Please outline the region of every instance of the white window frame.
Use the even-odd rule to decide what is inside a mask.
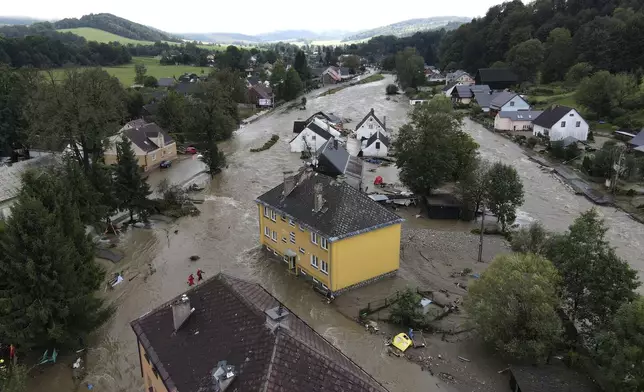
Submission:
[[[316,233],[312,232],[311,233],[310,239],[312,243],[317,245],[318,243],[318,237]]]
[[[289,225],[294,227],[295,225],[295,221],[294,223],[293,219],[288,219],[288,221]]]
[[[329,268],[328,262],[324,261],[325,260],[320,260],[321,265],[320,266],[320,271],[327,275],[328,275],[329,271],[328,272]]]
[[[325,250],[328,250],[328,240],[326,238],[322,237],[320,237],[321,239],[320,243],[320,247]]]
[[[581,125],[581,121],[577,121],[576,123],[576,127],[579,128]]]
[[[271,211],[269,207],[264,206],[264,217],[270,218],[270,211]]]
[[[515,102],[514,101],[510,101],[510,106],[513,107],[515,106]]]
[[[300,268],[300,273],[305,276],[309,275],[305,272],[305,271],[304,269]]]
[[[561,121],[560,126],[561,127],[563,128],[566,127],[566,121]]]
[[[271,233],[271,239],[275,242],[277,242],[277,233],[274,229]]]
[[[328,286],[326,286],[323,282],[322,285],[321,285],[323,289],[328,290]]]
[[[315,284],[319,284],[321,282],[319,280],[314,277],[313,276],[313,281]]]
[[[380,143],[378,140],[375,144],[375,147],[378,151],[380,148]]]
[[[305,230],[305,229],[300,223],[298,226],[300,231],[304,232]]]
[[[294,244],[296,243],[296,241],[295,232],[290,232],[290,242]]]
[[[285,215],[280,215],[280,219],[285,222],[287,221],[287,219]]]
[[[300,253],[305,254],[306,252],[306,250],[304,248],[300,247],[299,249]]]
[[[271,210],[271,220],[274,222],[276,222],[276,215],[277,215],[275,211],[271,209],[270,212]]]
[[[316,255],[311,254],[310,261],[311,266],[312,266],[316,269],[320,268],[319,267],[319,260]]]
[[[283,243],[287,243],[288,242],[286,237],[282,237],[282,241]]]
[[[269,227],[265,226],[264,234],[265,236],[270,238],[271,234],[271,231]]]
[[[155,153],[151,155],[151,160],[154,161],[156,160],[156,153]]]
[[[162,156],[163,158],[166,154],[166,152],[164,148],[162,151]]]

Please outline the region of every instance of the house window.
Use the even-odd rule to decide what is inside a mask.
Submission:
[[[286,216],[282,215],[281,216],[281,220],[285,222],[287,221]]]
[[[163,158],[166,154],[166,152],[164,148],[162,151],[162,156]]]
[[[270,217],[270,209],[268,207],[264,206],[264,216],[268,218]]]
[[[277,241],[277,233],[276,231],[272,231],[271,235],[271,239],[275,242]]]
[[[307,276],[307,274],[304,270],[300,268],[300,273],[305,276]]]
[[[311,233],[311,241],[312,243],[317,245],[318,243],[318,237],[316,233]]]
[[[328,286],[327,286],[324,284],[321,285],[323,289],[328,290]]]
[[[272,210],[271,211],[271,220],[275,222],[276,220],[276,212]]]
[[[151,155],[151,160],[154,161],[156,160],[156,153]]]
[[[515,106],[515,102],[513,101],[511,101],[510,104],[511,107],[514,107]]]
[[[282,242],[284,243],[288,242],[287,241],[286,237],[282,237]]]
[[[283,257],[283,261],[287,262],[287,264],[289,260],[288,256],[284,255]]]
[[[328,275],[328,263],[322,260],[321,263],[321,268],[320,270],[324,273]]]
[[[311,265],[315,268],[317,269],[318,267],[318,260],[317,256],[313,255],[311,255]]]
[[[305,254],[306,253],[305,249],[300,247],[299,249],[300,253]]]
[[[327,239],[323,238],[321,238],[321,240],[320,244],[321,248],[327,250],[328,248],[328,243]]]
[[[380,149],[380,142],[376,142],[376,147],[375,145],[376,149]]]
[[[296,243],[295,238],[295,232],[290,232],[290,242],[294,244]]]
[[[265,228],[264,232],[265,236],[266,236],[270,238],[270,234],[271,236],[270,231],[271,231],[270,228],[266,227]]]
[[[368,129],[373,129],[373,127],[374,127],[372,123],[369,123],[368,125]]]
[[[315,278],[313,278],[313,282],[316,284],[319,284],[320,283],[319,280],[318,280]]]
[[[299,226],[299,230],[303,232],[305,231],[305,228],[301,225],[297,225]]]
[[[564,121],[562,121],[560,125],[561,127],[565,127],[566,126],[566,122]]]
[[[581,125],[581,121],[577,121],[576,123],[576,127],[579,128]]]
[[[295,226],[295,222],[291,219],[289,219],[288,222],[290,226]]]
[[[311,138],[312,141],[315,141],[316,139],[316,135],[312,135]]]

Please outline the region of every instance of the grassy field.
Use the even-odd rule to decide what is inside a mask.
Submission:
[[[132,63],[124,65],[112,67],[103,67],[109,74],[117,77],[126,88],[134,83],[135,72],[134,67],[136,63],[144,63],[147,69],[147,74],[157,78],[168,77],[178,77],[185,73],[195,73],[200,75],[202,73],[208,73],[212,70],[207,67],[194,67],[185,65],[171,66],[160,65],[159,60],[151,57],[133,57]],[[62,79],[65,71],[64,69],[54,69],[53,72],[57,80]]]
[[[124,45],[130,44],[137,45],[135,44],[146,45],[154,45],[153,41],[136,40],[116,35],[106,31],[94,28],[90,28],[82,27],[84,28],[60,29],[57,31],[61,32],[69,32],[83,37],[89,41],[96,41],[101,43],[118,42]],[[198,45],[199,47],[210,50],[216,51],[225,50],[226,46],[218,45]],[[166,41],[162,41],[172,45],[178,45],[181,43]]]

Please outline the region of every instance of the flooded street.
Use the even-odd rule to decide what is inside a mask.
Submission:
[[[290,153],[288,142],[293,138],[293,120],[304,119],[318,111],[332,112],[352,121],[344,127],[352,129],[372,107],[381,119],[386,116],[387,127],[396,129],[405,122],[409,105],[403,96],[398,102],[385,100],[385,86],[393,80],[389,75],[382,81],[348,88],[334,94],[318,98],[319,90],[308,96],[307,110],[278,111],[240,129],[231,140],[221,144],[230,166],[210,182],[200,216],[184,218],[170,224],[159,223],[151,230],[133,229],[124,234],[119,248],[125,251],[127,257],[116,265],[105,264],[109,272],[125,270],[128,279],[109,294],[109,299],[118,309],[89,351],[87,381],[94,385],[93,391],[143,391],[135,336],[129,325],[130,321],[160,305],[187,289],[186,277],[200,268],[209,277],[221,271],[259,283],[391,391],[458,391],[455,387],[444,383],[406,360],[388,356],[381,336],[367,334],[364,329],[329,305],[303,281],[290,275],[281,263],[264,256],[258,244],[258,212],[254,199],[283,180],[283,171],[297,169],[302,163],[298,154]],[[573,194],[551,174],[541,172],[536,164],[529,162],[518,146],[466,119],[465,128],[481,146],[481,154],[488,159],[512,163],[523,177],[527,200],[519,215],[522,220],[540,219],[549,229],[564,230],[580,212],[592,207],[589,201]],[[644,227],[613,208],[598,208],[610,227],[609,236],[618,253],[642,273],[644,265],[640,250]],[[60,358],[56,367],[45,369],[46,374],[32,381],[30,391],[72,392],[66,371],[75,358]],[[153,187],[166,176],[176,183],[196,175],[204,168],[200,162],[189,158],[176,164],[166,172],[153,172],[149,179]],[[267,151],[250,154],[249,148],[261,146],[273,133],[280,136],[279,142]],[[150,263],[157,271],[145,279]],[[190,255],[200,255],[200,261],[189,261]],[[195,181],[207,181],[201,174]],[[454,229],[455,225],[448,222],[446,227]],[[84,383],[79,390],[88,390]]]

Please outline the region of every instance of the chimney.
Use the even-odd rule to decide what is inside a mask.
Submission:
[[[293,175],[293,171],[284,171],[283,173],[284,177],[284,181],[283,196],[284,197],[288,196],[294,189],[296,185],[296,176]]]
[[[188,296],[184,294],[177,300],[171,304],[173,318],[174,330],[175,332],[179,330],[183,324],[187,321],[190,316],[196,309],[190,307],[190,302]]]
[[[318,182],[314,185],[314,212],[317,212],[316,213],[321,211],[324,203],[323,194],[323,187],[322,183]]]
[[[370,110],[370,114],[373,115],[374,115],[374,110],[372,107]]]
[[[266,318],[266,323],[270,330],[274,332],[277,327],[283,327],[288,328],[288,324],[283,324],[282,321],[286,319],[289,314],[288,310],[285,309],[281,303],[278,306],[265,310]]]
[[[383,118],[383,125],[384,129],[382,129],[386,132],[387,131],[386,126],[386,122],[387,118],[385,115]]]
[[[216,368],[212,372],[213,391],[218,392],[222,392],[226,391],[235,379],[237,375],[237,373],[234,366],[227,364],[227,361],[219,361]]]

